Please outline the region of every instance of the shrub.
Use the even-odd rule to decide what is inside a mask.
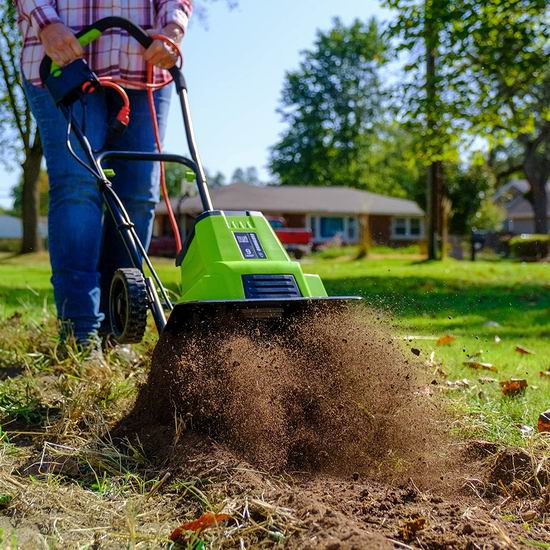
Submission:
[[[512,256],[525,261],[536,261],[548,256],[550,248],[550,235],[538,234],[522,234],[522,235],[511,238],[509,245]]]

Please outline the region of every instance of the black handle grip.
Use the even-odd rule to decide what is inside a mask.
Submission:
[[[143,29],[126,18],[115,16],[111,16],[99,20],[92,24],[87,26],[79,31],[76,35],[77,39],[93,30],[97,30],[101,33],[111,28],[120,28],[127,31],[129,35],[136,40],[146,49],[154,42],[151,36]],[[178,67],[175,66],[168,70],[172,76],[178,92],[186,88],[185,80],[182,73]],[[42,83],[47,79],[51,71],[52,60],[49,56],[45,56],[40,64],[39,72]]]

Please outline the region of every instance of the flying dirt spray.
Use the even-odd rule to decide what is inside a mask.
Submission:
[[[234,450],[249,462],[263,469],[323,471],[343,475],[357,472],[399,480],[425,469],[424,464],[430,454],[432,464],[437,433],[434,422],[437,412],[429,400],[422,397],[417,368],[406,359],[401,349],[374,318],[374,312],[361,308],[318,311],[314,317],[306,315],[295,317],[284,332],[273,333],[269,326],[215,323],[203,331],[190,331],[185,334],[164,333],[154,353],[148,382],[142,389],[132,412],[124,422],[126,434],[136,432],[147,450],[168,459],[178,428],[205,434]]]

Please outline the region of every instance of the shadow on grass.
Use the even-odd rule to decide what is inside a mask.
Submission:
[[[433,319],[435,325],[445,320],[445,327],[466,330],[471,333],[479,329],[487,330],[482,325],[487,320],[499,322],[504,327],[503,334],[507,327],[518,329],[534,337],[550,331],[550,291],[541,285],[533,284],[512,284],[508,285],[485,283],[466,283],[462,281],[446,281],[439,278],[413,277],[359,277],[335,280],[325,276],[324,282],[329,295],[361,295],[368,305],[387,310],[398,319],[402,318],[411,320],[420,318]],[[466,328],[464,322],[463,317],[470,317]],[[451,322],[453,318],[458,318],[456,323]]]
[[[446,280],[440,277],[390,276],[348,276],[344,278],[332,278],[325,273],[323,279],[329,295],[362,295],[368,305],[390,311],[394,317],[421,328],[433,322],[434,326],[444,323],[446,328],[475,334],[476,331],[488,331],[483,325],[486,320],[496,321],[504,327],[498,333],[503,335],[508,328],[516,334],[524,334],[532,336],[546,336],[550,331],[550,290],[544,286],[546,282],[542,278],[539,285],[533,282],[503,284],[502,279],[497,282],[480,282],[472,283],[456,279]],[[44,304],[53,305],[53,292],[51,288],[41,288],[36,290],[29,286],[12,286],[0,283],[0,316],[7,316],[19,310],[42,308]],[[173,298],[177,301],[179,283],[173,280],[173,273],[166,270],[163,279]]]

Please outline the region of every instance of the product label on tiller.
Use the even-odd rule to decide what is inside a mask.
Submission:
[[[266,255],[263,249],[256,233],[252,232],[235,232],[234,235],[242,254],[245,259],[265,259]]]

